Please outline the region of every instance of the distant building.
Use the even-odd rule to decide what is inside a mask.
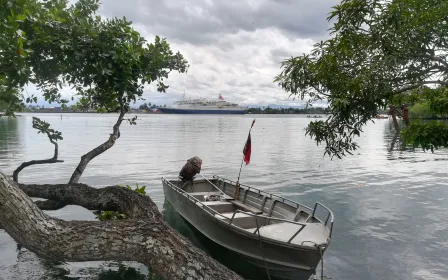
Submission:
[[[41,107],[43,108],[39,108],[39,112],[57,113],[58,113],[62,112],[62,108],[60,107],[49,108]]]

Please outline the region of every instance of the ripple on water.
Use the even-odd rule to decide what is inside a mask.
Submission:
[[[361,149],[343,160],[323,158],[323,148],[304,136],[304,129],[310,119],[293,116],[205,116],[141,115],[137,126],[123,125],[120,138],[112,149],[91,161],[81,181],[96,186],[136,184],[147,186],[147,192],[161,209],[164,201],[160,177],[175,177],[188,158],[199,155],[203,161],[203,173],[209,176],[216,174],[236,181],[240,167],[244,143],[253,117],[258,119],[252,131],[252,157],[249,165],[243,165],[240,182],[278,194],[310,206],[319,201],[330,207],[336,216],[331,246],[325,254],[325,274],[333,279],[363,279],[367,280],[388,279],[448,279],[448,245],[446,241],[448,200],[448,185],[446,171],[448,167],[448,150],[439,150],[436,154],[417,152],[389,150],[393,139],[388,122],[369,124],[359,141]],[[65,136],[60,143],[60,156],[65,163],[27,168],[20,175],[21,182],[52,183],[67,182],[81,155],[107,139],[117,115],[79,114],[66,114],[61,121],[59,116],[40,114],[41,118],[48,121]],[[55,275],[69,274],[74,279],[97,279],[102,270],[115,269],[116,263],[98,262],[59,264],[45,262],[25,250],[20,254],[10,237],[0,230],[0,279],[51,279]],[[45,137],[36,134],[31,127],[31,114],[12,120],[0,119],[0,169],[10,173],[23,161],[48,157],[52,152],[52,147]],[[51,213],[52,216],[70,220],[85,219],[94,220],[92,213],[80,207],[71,206]]]

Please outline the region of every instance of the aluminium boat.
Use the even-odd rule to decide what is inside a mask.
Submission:
[[[177,213],[192,226],[212,241],[239,254],[250,262],[268,271],[270,275],[280,279],[308,279],[312,276],[330,243],[334,220],[332,211],[317,201],[312,208],[277,195],[231,181],[221,177],[215,176],[211,178],[196,179],[189,183],[185,183],[179,179],[162,179],[165,197]]]

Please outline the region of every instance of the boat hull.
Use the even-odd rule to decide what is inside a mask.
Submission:
[[[245,114],[246,110],[241,109],[239,110],[219,109],[187,109],[167,108],[158,108],[160,112],[168,114]]]
[[[250,262],[262,269],[268,268],[270,275],[274,276],[278,279],[288,279],[305,280],[315,273],[315,269],[321,257],[319,250],[295,247],[295,248],[283,246],[280,244],[260,240],[249,233],[236,230],[224,222],[219,221],[186,196],[163,182],[163,186],[166,199],[177,213],[193,227],[206,237],[216,243],[240,255]],[[260,256],[264,256],[264,259]]]

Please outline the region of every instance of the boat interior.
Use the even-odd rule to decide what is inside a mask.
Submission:
[[[305,206],[282,197],[240,184],[235,197],[235,182],[216,176],[211,179],[196,179],[191,183],[182,184],[181,180],[169,180],[171,184],[179,189],[199,206],[216,218],[230,225],[262,238],[270,239],[295,245],[311,247],[322,246],[327,247],[330,241],[334,217],[330,209],[319,203],[312,208]]]

